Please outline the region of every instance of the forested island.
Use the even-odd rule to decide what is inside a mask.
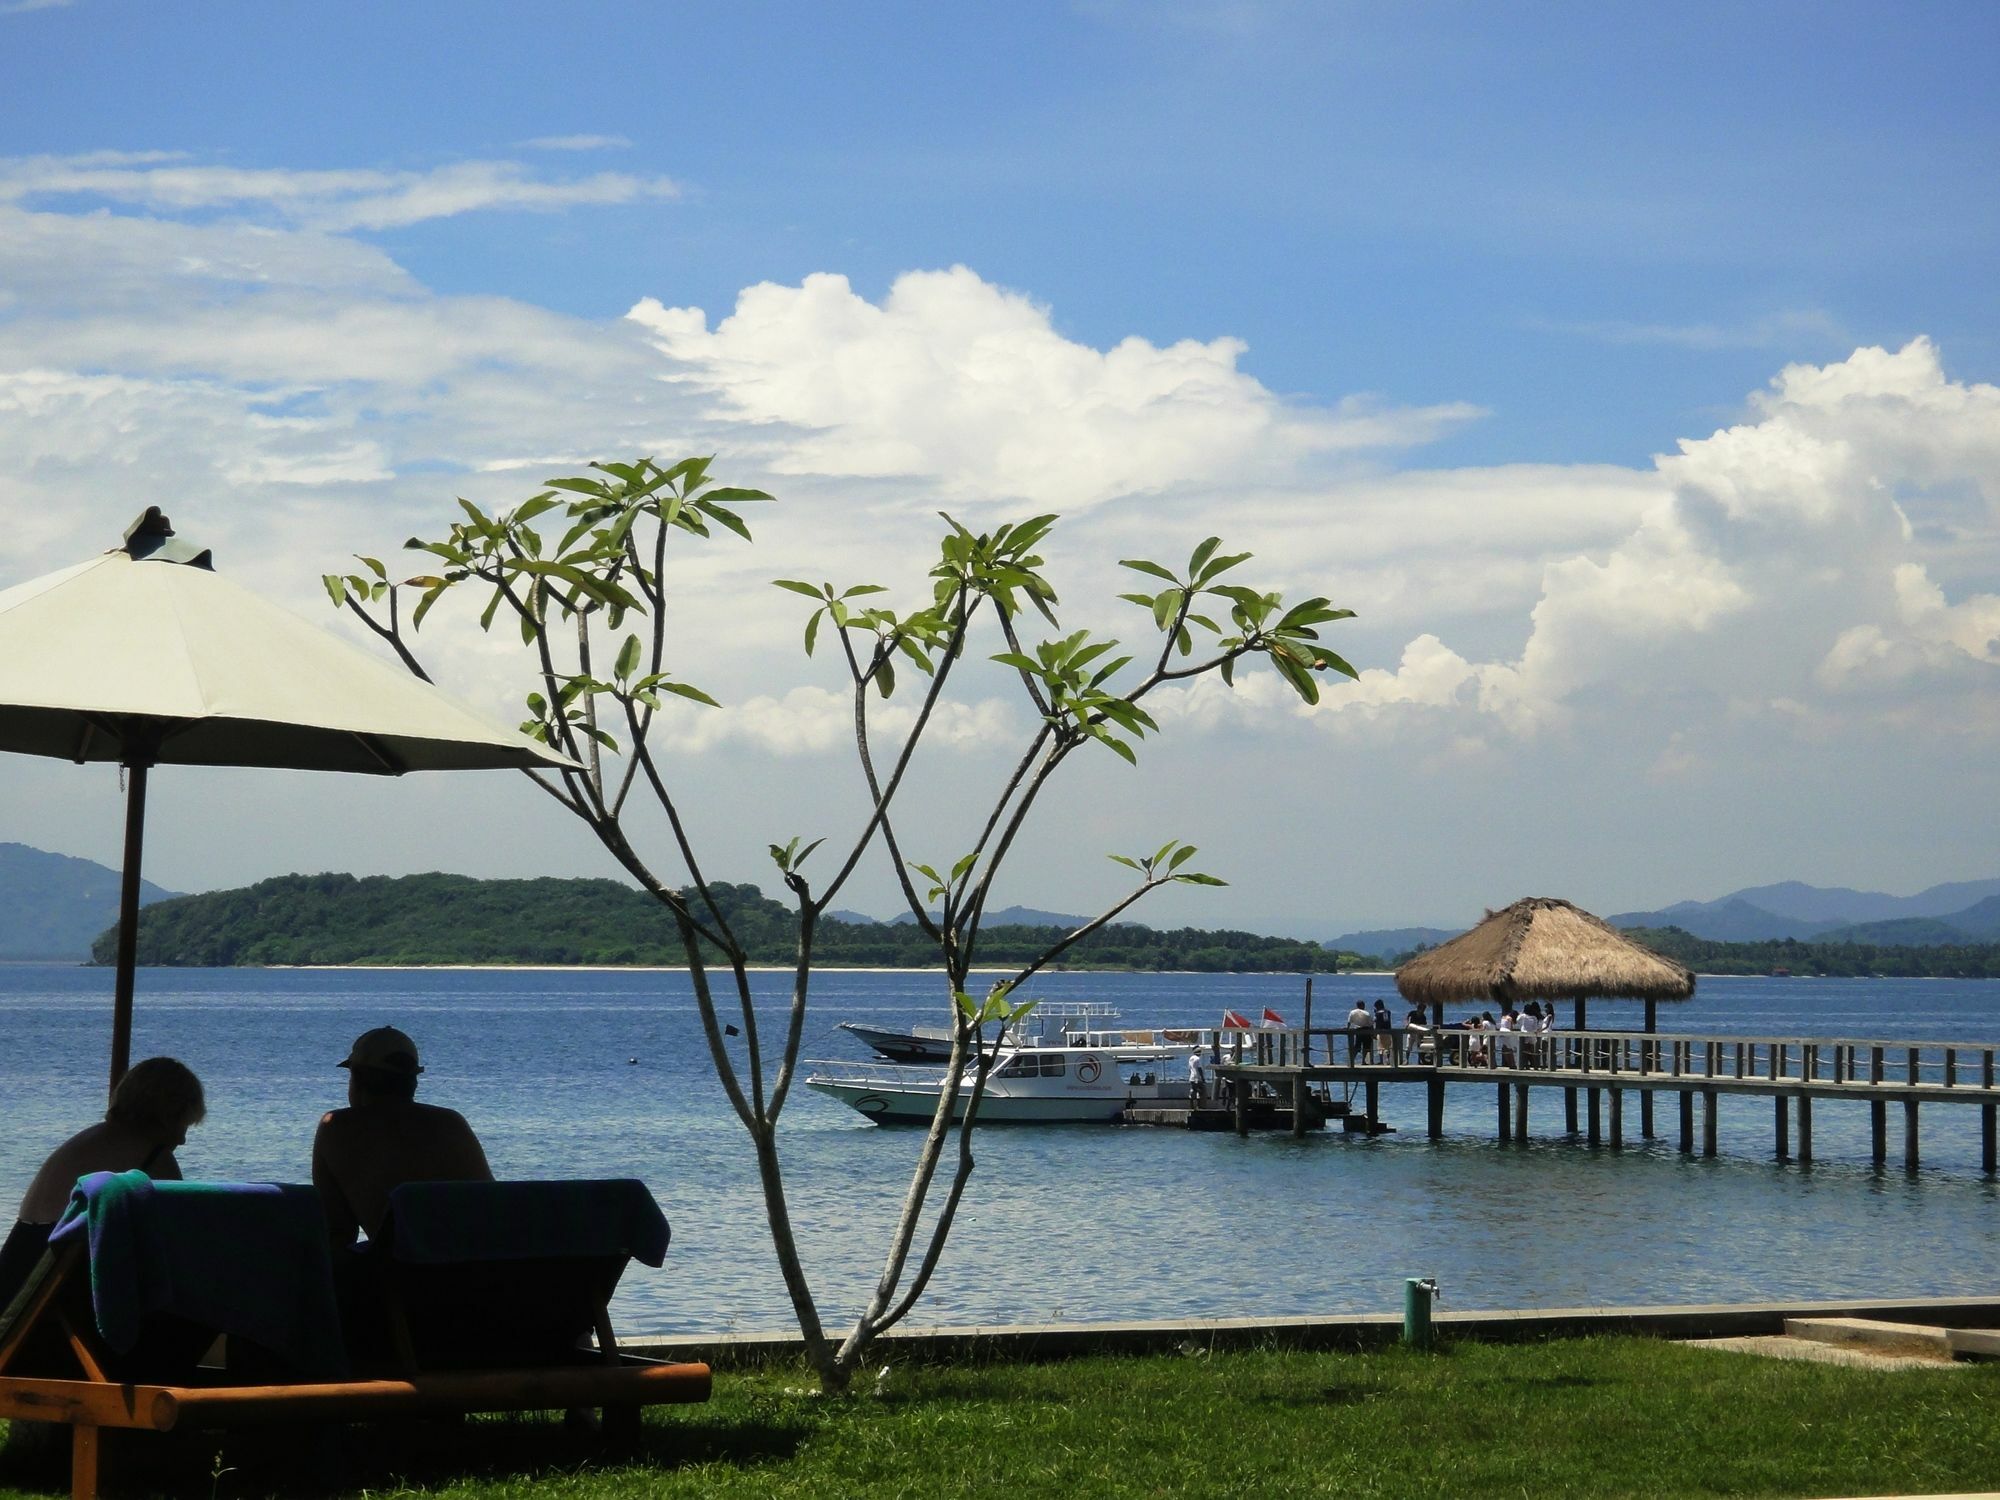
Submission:
[[[660,904],[636,889],[603,879],[483,880],[441,873],[389,878],[323,874],[283,876],[238,889],[172,898],[144,907],[139,923],[138,963],[157,966],[528,965],[674,966],[685,962],[672,921]],[[1159,930],[1129,922],[1107,927],[1064,953],[1061,968],[1223,972],[1330,972],[1370,966],[1374,959],[1301,940],[1195,928]],[[814,961],[827,966],[917,968],[936,962],[936,948],[916,925],[828,921],[817,927]],[[716,883],[713,893],[754,964],[786,964],[793,960],[797,929],[792,911],[753,885]],[[999,967],[1031,961],[1064,936],[1067,929],[1049,926],[995,926],[981,933],[979,963]],[[95,940],[92,960],[107,965],[114,957],[115,928]]]
[[[1697,938],[1677,927],[1625,929],[1628,936],[1700,973],[1723,975],[1782,975],[1821,977],[1902,977],[1977,978],[2000,977],[2000,944],[1904,945],[1788,939],[1753,942],[1721,942]]]
[[[685,962],[671,920],[657,903],[636,889],[605,879],[486,880],[442,874],[389,877],[285,875],[244,888],[163,899],[141,910],[138,963],[169,967],[439,965],[677,966]],[[1669,927],[1628,929],[1635,939],[1703,974],[1836,977],[2000,977],[2000,944],[1902,945],[1794,940],[1719,943]],[[1395,967],[1412,954],[1368,955],[1301,940],[1234,931],[1118,923],[1075,945],[1057,967],[1149,971],[1312,973]],[[816,929],[815,961],[833,967],[920,968],[935,962],[935,949],[916,924],[828,920]],[[750,884],[717,883],[714,894],[754,964],[782,965],[792,961],[796,927],[791,909]],[[1065,926],[1006,925],[987,928],[980,939],[979,962],[993,968],[1028,962],[1066,934]],[[116,945],[114,928],[93,943],[93,962],[109,965]]]

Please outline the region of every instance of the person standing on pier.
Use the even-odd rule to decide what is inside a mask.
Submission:
[[[1358,1061],[1372,1059],[1373,1045],[1374,1017],[1364,998],[1357,1000],[1347,1016],[1348,1056],[1350,1066]]]
[[[1191,1108],[1198,1109],[1202,1107],[1206,1094],[1205,1061],[1201,1049],[1197,1047],[1190,1051],[1187,1069],[1190,1103]]]
[[[1428,1033],[1426,1017],[1421,1003],[1412,1001],[1405,1019],[1403,1045],[1405,1058],[1412,1063],[1420,1063],[1423,1043]]]
[[[1384,1060],[1396,1065],[1401,1065],[1401,1038],[1393,1023],[1392,1017],[1384,1001],[1378,998],[1373,1007],[1373,1018],[1376,1034],[1378,1050]]]

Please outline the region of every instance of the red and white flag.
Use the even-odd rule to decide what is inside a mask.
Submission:
[[[1232,1009],[1225,1010],[1222,1021],[1222,1030],[1253,1030],[1252,1023],[1245,1017]]]
[[[1283,1017],[1267,1006],[1263,1011],[1262,1022],[1265,1027],[1284,1027],[1286,1024]]]

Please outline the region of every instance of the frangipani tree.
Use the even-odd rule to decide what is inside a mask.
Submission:
[[[1153,890],[1170,883],[1222,884],[1189,866],[1196,849],[1173,838],[1149,854],[1111,856],[1138,878],[1098,915],[980,993],[970,989],[988,897],[1046,787],[1073,755],[1096,745],[1136,764],[1136,745],[1160,729],[1144,703],[1159,687],[1217,673],[1226,683],[1246,660],[1267,660],[1307,702],[1317,701],[1319,674],[1354,670],[1319,640],[1319,628],[1352,615],[1317,596],[1295,603],[1227,581],[1250,554],[1223,552],[1218,538],[1200,542],[1180,572],[1148,559],[1123,563],[1158,589],[1121,596],[1144,610],[1159,641],[1141,654],[1081,630],[1063,633],[1039,549],[1057,521],[1050,514],[976,533],[949,517],[923,593],[913,608],[891,608],[884,585],[775,581],[810,604],[803,628],[806,654],[833,647],[851,689],[854,742],[864,795],[853,824],[824,855],[829,836],[800,834],[767,845],[798,918],[790,1001],[781,1035],[768,1039],[753,1001],[747,962],[683,819],[689,767],[655,754],[654,735],[670,697],[714,706],[671,654],[665,612],[674,553],[727,532],[750,539],[739,509],[772,497],[712,482],[707,457],[663,465],[644,458],[554,480],[510,511],[490,515],[468,501],[444,535],[406,544],[430,557],[433,570],[398,582],[380,559],[361,557],[362,572],[326,575],[328,593],[383,638],[411,671],[427,677],[412,638],[445,596],[470,591],[483,629],[516,629],[525,655],[527,731],[571,757],[577,768],[531,774],[674,919],[712,1060],[726,1097],[751,1139],[776,1257],[809,1356],[826,1390],[844,1390],[873,1340],[908,1314],[934,1273],[974,1166],[971,1144],[997,1038],[1029,1008],[1012,998],[1025,980]],[[873,1292],[843,1335],[829,1334],[792,1233],[777,1132],[796,1074],[812,979],[817,924],[879,838],[913,918],[935,944],[954,1029],[951,1062]],[[912,857],[895,815],[898,796],[953,674],[976,648],[1013,673],[1036,725],[968,847],[929,860]],[[901,743],[878,744],[870,709],[900,688],[921,698]],[[634,797],[663,814],[665,833],[642,849]],[[724,1047],[726,1025],[741,1027],[741,1062]],[[986,630],[999,650],[973,643]],[[1055,632],[1030,641],[1031,624]]]

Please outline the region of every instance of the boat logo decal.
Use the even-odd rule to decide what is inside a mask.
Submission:
[[[1080,1060],[1076,1071],[1078,1079],[1084,1084],[1093,1084],[1098,1081],[1102,1070],[1100,1061],[1093,1056]]]

